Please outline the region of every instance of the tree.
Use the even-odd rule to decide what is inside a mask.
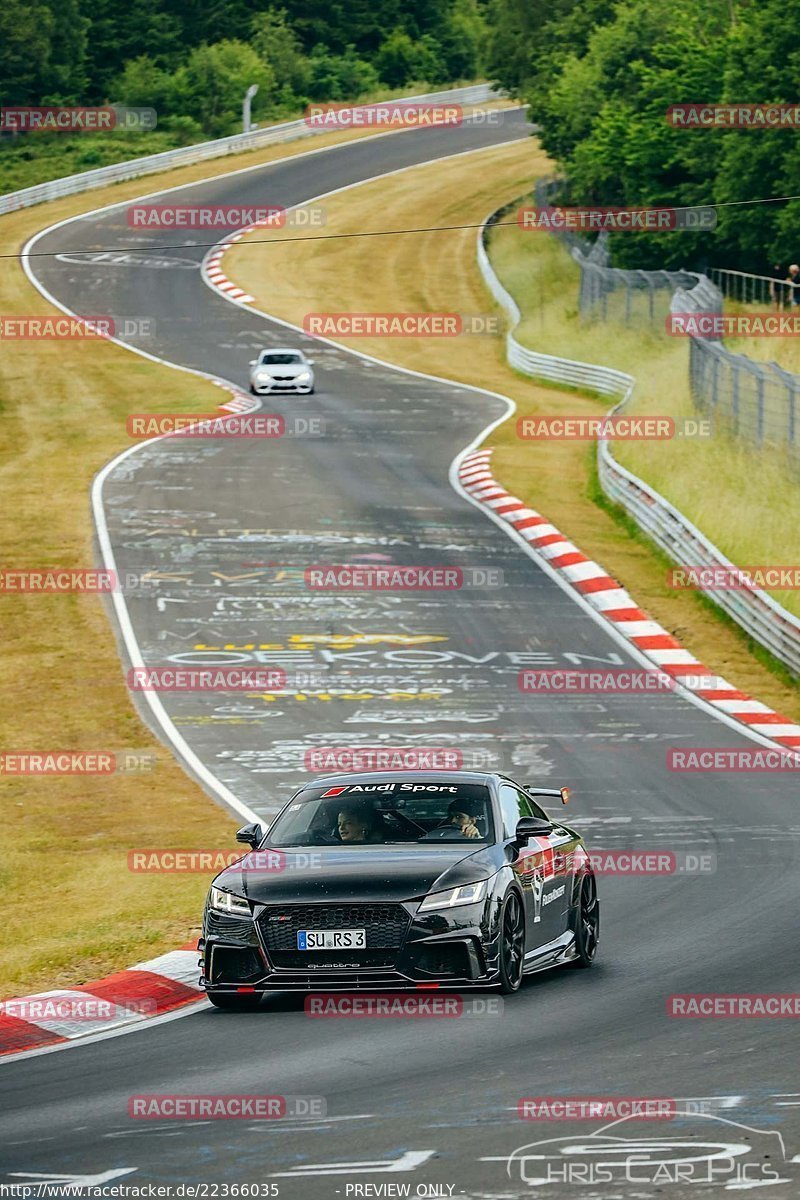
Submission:
[[[54,20],[48,5],[33,0],[5,0],[0,6],[0,103],[7,106],[23,106],[39,102],[51,53]]]
[[[199,122],[206,133],[212,136],[223,136],[241,127],[241,108],[244,95],[249,86],[256,84],[260,88],[253,105],[254,117],[274,99],[275,78],[269,65],[248,44],[234,40],[224,40],[210,45],[202,45],[191,52],[185,64],[176,72],[172,103],[174,112],[189,115]]]
[[[474,0],[456,0],[451,13],[436,36],[436,41],[439,48],[438,58],[441,65],[441,74],[435,79],[430,75],[432,82],[438,82],[440,78],[448,81],[473,78],[480,74],[483,63],[483,51],[488,31],[485,21]]]
[[[315,101],[331,101],[353,100],[375,90],[379,84],[378,76],[371,64],[357,55],[351,45],[343,55],[333,55],[324,47],[317,48],[310,57],[309,98]]]
[[[252,20],[250,43],[258,55],[270,68],[274,76],[277,88],[285,94],[290,93],[302,99],[308,93],[311,76],[311,66],[307,56],[303,54],[300,40],[295,30],[289,25],[285,8],[261,13]]]
[[[86,68],[87,44],[87,34],[90,24],[89,19],[81,13],[79,0],[49,0],[48,6],[52,15],[52,34],[45,93],[41,98],[44,103],[63,104],[79,104],[85,102],[86,90],[88,79]]]
[[[427,79],[438,74],[438,64],[434,56],[430,42],[413,41],[408,34],[400,30],[394,30],[383,42],[375,58],[375,66],[381,79],[390,87],[399,88],[413,80]]]
[[[109,94],[112,102],[137,107],[152,107],[156,109],[160,117],[162,112],[167,113],[174,107],[175,84],[172,74],[159,66],[154,59],[147,55],[141,55],[136,58],[128,61],[121,75],[113,82]]]

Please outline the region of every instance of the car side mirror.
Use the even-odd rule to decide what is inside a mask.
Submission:
[[[263,837],[263,832],[260,824],[254,823],[245,826],[238,830],[235,836],[237,842],[249,845],[251,848],[256,849],[260,843]]]
[[[535,817],[521,817],[518,821],[515,832],[515,842],[522,847],[530,838],[540,836],[549,836],[553,831],[554,827],[551,822]]]
[[[315,361],[316,360],[307,359],[306,361],[307,365],[312,366],[314,365]]]
[[[254,366],[257,364],[257,360],[250,360],[249,362],[249,366]]]

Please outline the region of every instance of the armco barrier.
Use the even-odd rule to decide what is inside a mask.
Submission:
[[[674,562],[685,567],[700,565],[730,569],[736,568],[686,517],[655,490],[616,461],[609,440],[599,440],[597,450],[599,480],[605,493],[624,508],[636,522]],[[526,375],[622,398],[610,412],[619,413],[629,403],[636,383],[633,376],[601,366],[542,354],[523,347],[513,336],[521,317],[517,304],[501,283],[489,261],[485,246],[485,236],[495,213],[479,229],[477,243],[478,264],[487,286],[512,322],[506,338],[507,358],[510,365]],[[781,606],[760,588],[743,590],[718,590],[705,593],[756,641],[765,647],[795,674],[800,676],[800,620]]]
[[[314,127],[299,119],[228,137],[163,152],[64,177],[0,196],[0,215],[26,207],[122,181],[239,152],[258,149],[273,143],[286,142],[329,132],[325,127]],[[395,103],[456,103],[471,105],[499,98],[487,83],[470,86],[410,97],[397,97]]]

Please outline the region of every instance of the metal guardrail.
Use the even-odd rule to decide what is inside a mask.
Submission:
[[[698,566],[718,567],[734,573],[737,568],[693,523],[656,491],[617,462],[607,441],[598,441],[598,474],[605,494],[624,507],[637,523],[675,563],[685,567]],[[795,674],[800,676],[800,620],[781,606],[762,589],[704,590],[704,592],[756,641],[765,647]],[[623,401],[611,411],[618,412],[627,401]]]
[[[726,298],[746,304],[753,303],[766,305],[776,304],[782,307],[790,307],[793,299],[795,303],[799,303],[798,294],[800,283],[789,282],[788,277],[766,276],[730,269],[712,268],[709,273],[714,283]]]
[[[0,196],[0,215],[45,202],[153,173],[250,150],[255,150],[274,143],[286,142],[330,132],[326,127],[309,126],[303,118],[228,137],[161,152],[46,182]],[[397,97],[394,103],[428,102],[433,103],[457,102],[467,106],[499,98],[488,83],[408,97]]]
[[[607,496],[623,507],[636,522],[674,562],[683,567],[705,566],[736,570],[735,565],[676,508],[655,490],[616,461],[609,441],[599,439],[597,449],[598,472],[601,485]],[[523,374],[574,386],[584,386],[596,392],[622,396],[610,412],[619,414],[630,401],[636,383],[633,376],[601,366],[542,354],[523,347],[514,337],[513,331],[521,319],[520,310],[495,273],[486,252],[485,236],[495,214],[491,215],[478,231],[477,254],[479,268],[490,291],[512,322],[506,339],[508,363]],[[800,621],[760,588],[736,590],[710,590],[705,593],[757,642],[764,646],[794,673],[800,676]]]
[[[521,345],[513,336],[513,330],[521,320],[520,310],[513,299],[500,282],[489,261],[484,242],[484,236],[490,219],[479,228],[477,243],[477,254],[479,267],[486,283],[495,298],[511,319],[511,327],[506,337],[507,358],[510,365],[526,375],[571,386],[585,388],[606,395],[617,395],[633,387],[634,377],[613,369],[536,352]]]

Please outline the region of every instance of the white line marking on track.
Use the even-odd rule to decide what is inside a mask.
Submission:
[[[272,1172],[270,1178],[292,1178],[323,1175],[385,1173],[394,1173],[414,1170],[435,1155],[436,1150],[406,1151],[397,1159],[356,1161],[345,1163],[328,1163],[299,1165],[285,1172]]]

